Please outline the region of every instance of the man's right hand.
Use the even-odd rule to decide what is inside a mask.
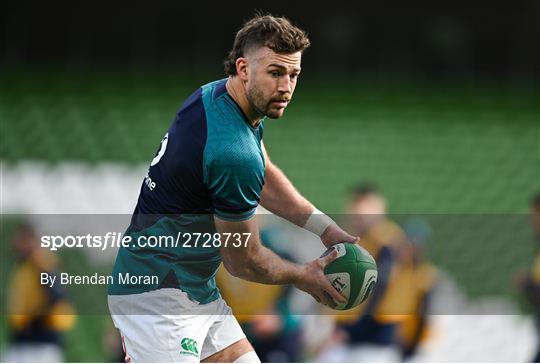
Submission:
[[[337,302],[345,303],[346,299],[333,287],[324,274],[324,268],[331,262],[337,258],[338,254],[337,250],[333,250],[332,253],[305,264],[301,268],[301,273],[294,284],[299,289],[313,296],[316,301],[330,307],[335,307]]]

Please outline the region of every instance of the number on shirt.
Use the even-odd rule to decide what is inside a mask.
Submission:
[[[153,166],[157,164],[160,160],[164,154],[167,146],[168,140],[168,133],[166,133],[162,140],[160,145],[160,149],[158,153],[154,158],[152,161],[150,166]]]

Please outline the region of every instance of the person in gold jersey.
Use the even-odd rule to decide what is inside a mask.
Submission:
[[[8,322],[10,345],[3,360],[9,362],[60,362],[64,360],[62,344],[62,337],[65,332],[72,328],[75,322],[75,312],[65,293],[56,287],[40,284],[40,274],[44,272],[54,275],[58,268],[58,257],[45,249],[40,249],[37,235],[30,225],[23,223],[18,226],[12,241],[12,245],[17,257],[17,261],[11,273],[7,294]]]
[[[352,192],[348,210],[349,226],[351,233],[361,236],[361,243],[377,261],[378,271],[378,281],[370,298],[355,309],[341,313],[336,316],[338,327],[345,331],[349,340],[350,348],[347,361],[369,361],[373,362],[398,361],[400,357],[400,351],[397,339],[399,325],[412,310],[411,286],[413,278],[408,268],[412,263],[410,257],[407,253],[410,249],[410,244],[401,228],[386,215],[387,211],[385,198],[372,186],[368,185],[358,185]]]
[[[221,293],[235,313],[237,319],[260,358],[262,362],[299,362],[301,350],[301,324],[299,315],[292,314],[290,303],[291,286],[264,285],[259,283],[246,281],[235,277],[230,274],[221,266],[217,274],[216,280]],[[293,256],[280,246],[280,242],[286,241],[278,227],[264,227],[260,232],[262,244],[271,249],[281,257],[294,262]]]
[[[432,297],[436,288],[438,280],[438,271],[435,265],[428,260],[426,255],[427,245],[432,234],[431,229],[427,222],[420,218],[412,218],[407,220],[403,226],[408,240],[411,244],[412,265],[408,266],[412,277],[410,289],[413,302],[413,311],[405,317],[399,326],[398,333],[398,339],[401,349],[402,361],[410,361],[417,352],[420,345],[433,336],[429,323],[429,318],[428,313],[431,307]]]
[[[520,272],[517,277],[517,284],[518,288],[525,296],[532,307],[535,316],[535,320],[537,335],[537,350],[533,359],[532,362],[540,362],[540,192],[532,198],[530,208],[533,237],[537,245],[536,248],[536,254],[532,266],[529,270]]]

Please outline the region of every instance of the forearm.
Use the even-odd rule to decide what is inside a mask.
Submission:
[[[220,249],[222,260],[226,269],[233,275],[240,278],[265,284],[293,284],[298,288],[312,295],[316,300],[332,307],[338,302],[345,302],[344,298],[330,283],[324,275],[324,267],[337,258],[337,249],[325,256],[306,264],[300,266],[281,258],[270,250],[261,245],[257,226],[255,218],[238,221],[226,221],[214,215],[215,226],[218,233],[249,233],[252,239],[244,248],[224,245]],[[322,294],[326,291],[329,295]]]
[[[256,254],[252,255],[249,259],[236,270],[237,277],[256,282],[266,284],[274,284],[278,285],[287,284],[292,284],[296,282],[301,274],[301,266],[295,264],[281,258],[269,249],[261,245],[257,250]]]
[[[265,208],[271,212],[290,221],[298,226],[303,227],[311,214],[315,208],[309,201],[300,194],[280,169],[269,161],[267,161],[265,183],[262,193],[260,204]]]
[[[301,266],[297,265],[282,258],[261,244],[259,238],[259,233],[255,219],[237,222],[230,222],[215,217],[216,229],[218,233],[236,233],[243,234],[248,233],[251,238],[247,242],[246,246],[241,247],[237,247],[230,245],[223,245],[220,250],[223,263],[226,269],[234,276],[251,281],[267,284],[288,284],[296,282],[303,272]]]

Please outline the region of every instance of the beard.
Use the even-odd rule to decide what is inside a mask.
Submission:
[[[265,116],[270,118],[275,119],[282,117],[284,112],[284,108],[278,108],[272,107],[272,102],[281,98],[278,96],[270,97],[266,97],[263,92],[257,86],[253,85],[246,90],[247,99],[253,109],[262,116]]]

